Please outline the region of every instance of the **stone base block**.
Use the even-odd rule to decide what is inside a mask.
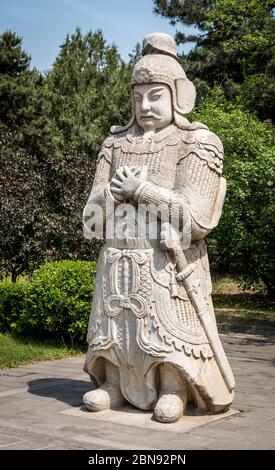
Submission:
[[[185,433],[197,427],[202,426],[226,419],[239,413],[239,411],[234,409],[227,410],[227,412],[213,415],[205,413],[204,414],[193,409],[187,409],[186,413],[178,422],[169,424],[157,422],[154,418],[151,411],[150,412],[139,410],[129,405],[128,405],[116,410],[106,410],[98,412],[88,412],[84,406],[78,407],[71,407],[61,412],[64,415],[74,416],[79,418],[88,419],[95,422],[99,421],[104,422],[113,423],[121,425],[130,426],[146,429],[176,433]]]

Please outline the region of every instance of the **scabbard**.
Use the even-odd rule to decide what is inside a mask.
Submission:
[[[214,355],[216,361],[230,393],[235,388],[235,382],[233,374],[221,342],[215,325],[213,321],[209,310],[209,306],[204,298],[202,294],[194,272],[195,267],[194,264],[188,264],[184,254],[182,250],[177,250],[175,254],[177,261],[176,268],[178,272],[177,277],[178,281],[182,281],[188,296],[199,318]]]

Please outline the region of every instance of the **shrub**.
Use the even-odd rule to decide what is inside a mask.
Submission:
[[[74,261],[59,261],[45,264],[35,271],[28,292],[24,309],[16,325],[15,331],[19,333],[35,333],[45,335],[52,335],[59,336],[64,342],[70,338],[71,344],[83,341],[86,336],[93,292],[96,269],[96,262]]]
[[[12,283],[8,282],[0,283],[0,332],[5,333],[10,332],[17,323],[20,315],[24,309],[25,304],[29,286],[28,284]]]
[[[255,282],[263,281],[270,293],[275,293],[274,284],[274,241],[272,225],[274,210],[274,130],[269,122],[262,122],[254,115],[244,112],[241,107],[226,100],[220,89],[216,88],[200,107],[193,114],[193,118],[207,124],[211,130],[217,133],[224,145],[225,157],[224,175],[227,180],[227,193],[222,217],[218,227],[210,234],[209,243],[213,244],[214,240],[219,256],[217,261],[226,264],[237,257],[240,261],[245,285],[250,286]]]

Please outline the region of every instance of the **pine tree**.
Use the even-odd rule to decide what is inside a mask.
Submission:
[[[23,146],[32,153],[44,155],[52,148],[55,139],[54,132],[54,128],[47,116],[47,102],[44,85],[44,77],[36,70],[31,70],[30,65],[30,57],[22,48],[22,39],[10,31],[6,31],[0,37],[0,120],[3,124],[7,125],[9,129],[16,132],[15,134],[18,144]]]
[[[183,63],[188,74],[195,82],[199,91],[199,96],[203,98],[209,89],[216,85],[222,86],[228,98],[233,99],[238,96],[245,107],[250,111],[256,111],[262,119],[274,119],[274,100],[275,96],[274,73],[275,64],[274,45],[275,20],[273,11],[275,2],[271,0],[154,0],[155,12],[170,19],[173,24],[196,27],[195,34],[188,35],[179,30],[176,34],[177,43],[195,42],[195,47],[191,52],[183,57]]]
[[[94,157],[107,134],[111,125],[122,124],[129,118],[130,110],[130,89],[129,85],[130,69],[121,59],[115,45],[107,45],[101,31],[89,32],[83,35],[78,27],[73,35],[68,35],[52,68],[47,77],[47,87],[51,102],[51,118],[55,120],[57,126],[62,133],[64,143],[75,145],[78,150],[84,150]]]

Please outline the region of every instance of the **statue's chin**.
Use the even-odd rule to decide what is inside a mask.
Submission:
[[[142,124],[139,124],[139,126],[144,132],[145,133],[156,133],[162,130],[170,124],[166,124],[163,126],[156,126],[156,123],[152,123],[152,125],[148,123],[147,122],[145,126],[143,122]]]
[[[158,132],[162,130],[170,125],[172,121],[170,120],[161,120],[163,121],[157,120],[152,120],[140,119],[139,121],[138,119],[138,124],[141,129],[143,129],[144,133],[150,132],[154,133]]]
[[[138,122],[139,126],[145,131],[143,132],[154,131],[152,132],[156,131],[156,123],[155,123],[152,121],[140,120],[142,121]]]

